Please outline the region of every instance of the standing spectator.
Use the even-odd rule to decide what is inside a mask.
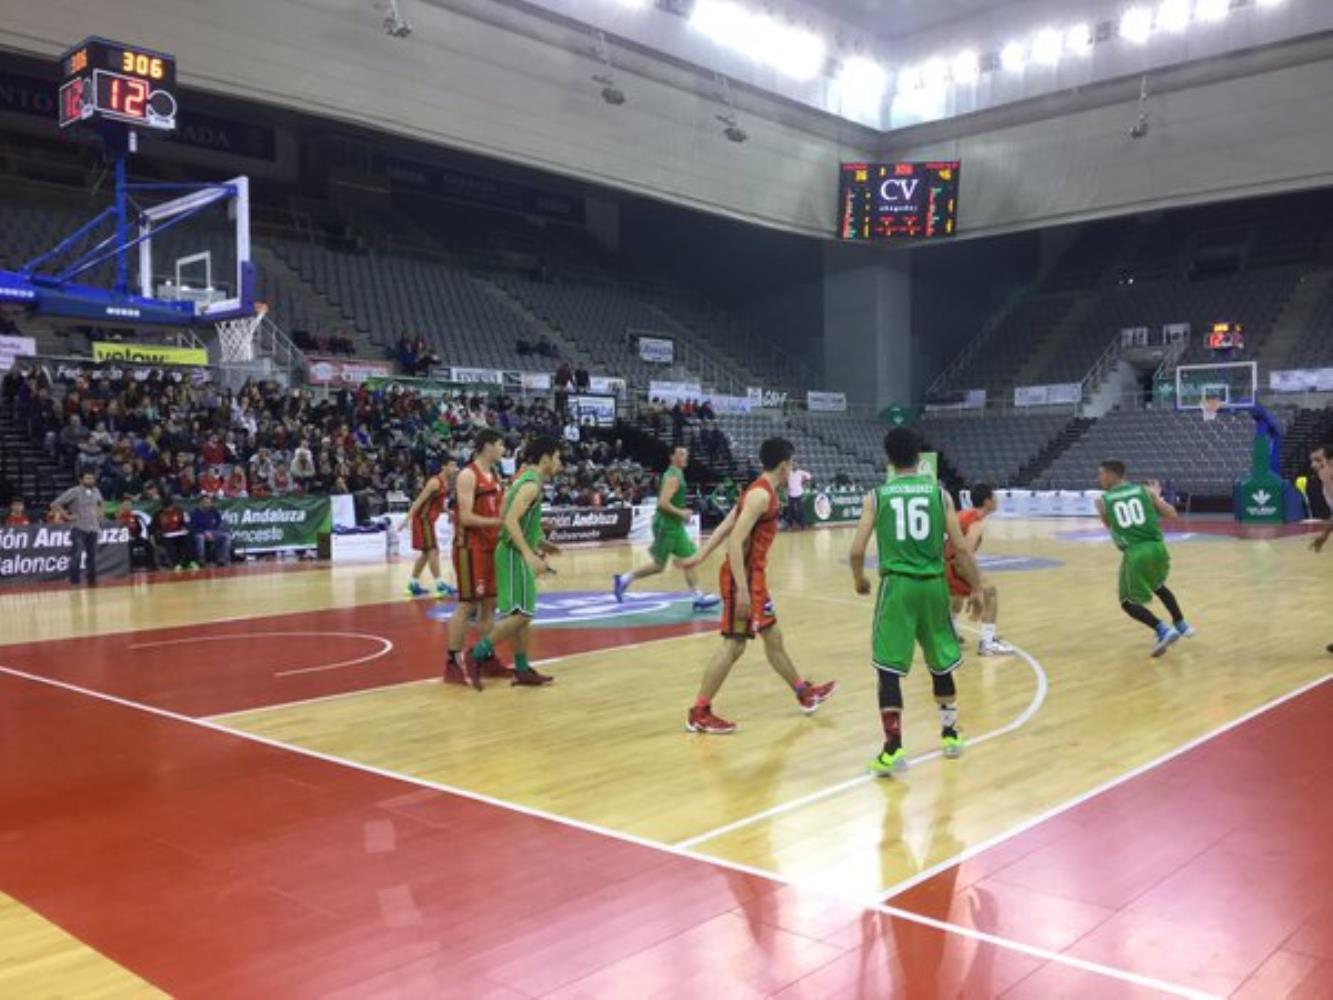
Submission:
[[[30,525],[30,521],[25,512],[25,504],[23,500],[19,498],[15,498],[11,500],[9,507],[9,512],[4,521],[4,527],[22,527]]]
[[[563,437],[566,442],[576,445],[579,443],[581,436],[580,428],[575,420],[571,419],[566,424],[563,431]]]
[[[96,587],[96,548],[102,520],[103,497],[97,487],[94,473],[90,470],[82,473],[79,485],[66,490],[52,503],[52,510],[64,513],[71,524],[70,534],[72,546],[70,570],[70,584],[76,586],[80,584],[81,558],[86,555],[88,586]]]
[[[159,551],[163,553],[174,570],[179,571],[187,567],[197,569],[197,564],[190,564],[188,555],[189,533],[185,513],[177,503],[174,497],[168,496],[153,519],[153,527]]]
[[[789,528],[802,529],[804,525],[803,497],[807,486],[812,476],[808,471],[798,467],[793,460],[788,482],[788,502],[787,519]]]
[[[223,530],[222,513],[215,507],[212,497],[204,496],[190,514],[189,519],[190,532],[193,536],[196,558],[195,562],[200,565],[207,565],[210,546],[215,564],[220,567],[228,565],[230,561],[230,534]]]

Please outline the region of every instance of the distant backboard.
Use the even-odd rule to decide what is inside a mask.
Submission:
[[[1256,361],[1182,365],[1176,368],[1176,399],[1175,406],[1177,410],[1203,410],[1209,401],[1223,409],[1251,409],[1257,402],[1258,380],[1258,366]]]

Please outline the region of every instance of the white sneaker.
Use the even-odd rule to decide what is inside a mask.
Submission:
[[[998,638],[991,640],[981,640],[978,645],[978,655],[984,657],[1004,656],[1014,654],[1015,650],[1013,646],[1003,640]]]

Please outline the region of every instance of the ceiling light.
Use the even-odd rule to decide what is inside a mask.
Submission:
[[[825,57],[825,43],[818,35],[743,7],[728,0],[697,0],[689,20],[691,26],[718,44],[744,53],[756,61],[765,63],[786,74],[799,79],[814,77],[823,68]]]
[[[1020,71],[1024,68],[1026,61],[1026,50],[1022,42],[1014,41],[1007,44],[1001,52],[1001,64],[1004,69],[1014,73]]]
[[[1064,44],[1064,40],[1061,32],[1055,29],[1046,29],[1039,32],[1035,37],[1032,48],[1032,57],[1035,62],[1045,65],[1055,65],[1061,57]]]
[[[928,60],[921,68],[921,78],[925,87],[933,90],[943,88],[949,80],[948,66],[943,59],[938,57]]]
[[[881,93],[886,89],[888,76],[887,71],[877,62],[864,56],[851,56],[843,62],[839,75],[840,82],[845,86],[862,93],[870,92]]]
[[[1159,28],[1173,32],[1181,32],[1187,28],[1190,20],[1191,10],[1191,0],[1163,0],[1158,10],[1155,23]]]
[[[642,9],[648,7],[651,0],[614,0],[618,5],[630,9]]]
[[[1229,12],[1230,0],[1198,0],[1195,9],[1195,16],[1198,20],[1208,22],[1216,22],[1225,18]]]
[[[1087,23],[1080,23],[1069,28],[1066,33],[1065,40],[1066,49],[1070,54],[1081,55],[1090,51],[1094,42],[1093,28]]]
[[[1275,7],[1284,1],[1282,0],[1258,0],[1258,5],[1261,7]]]
[[[897,92],[900,94],[924,88],[925,82],[923,68],[918,66],[905,68],[899,73],[897,83]]]
[[[1137,44],[1141,44],[1147,41],[1151,34],[1153,21],[1151,12],[1143,7],[1133,7],[1126,11],[1120,21],[1119,31],[1120,37]]]
[[[966,84],[974,82],[978,78],[980,70],[978,55],[973,50],[965,50],[954,57],[951,64],[951,76],[955,84]]]

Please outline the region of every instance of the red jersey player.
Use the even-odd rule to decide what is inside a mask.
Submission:
[[[759,451],[763,472],[744,492],[738,502],[699,553],[681,564],[684,569],[698,565],[726,541],[728,554],[720,573],[723,610],[721,631],[723,644],[707,666],[696,702],[689,710],[685,729],[695,733],[730,734],[738,726],[713,714],[711,703],[737,660],[743,655],[747,640],[761,636],[769,664],[793,690],[803,712],[811,714],[833,694],[837,683],[815,684],[801,678],[785,649],[766,581],[767,555],[777,533],[780,508],[777,489],[785,484],[792,466],[793,445],[782,437],[765,440]]]
[[[443,598],[453,595],[453,590],[441,575],[436,523],[444,510],[449,496],[449,479],[456,471],[457,466],[453,457],[446,457],[440,470],[428,478],[423,488],[409,510],[408,519],[411,525],[412,547],[418,554],[406,592],[409,597],[422,597],[430,592],[418,581],[428,562],[436,582],[435,589],[438,597]]]
[[[983,539],[984,521],[997,509],[998,501],[992,488],[986,484],[979,484],[971,490],[972,507],[957,514],[970,553],[975,557]],[[978,656],[999,656],[1012,654],[1014,650],[1012,646],[997,637],[998,593],[994,584],[983,575],[982,580],[983,605],[981,635],[978,647]],[[959,614],[971,593],[971,588],[958,574],[953,565],[953,546],[951,541],[946,541],[946,569],[954,615]]]
[[[495,571],[495,552],[502,523],[503,492],[496,468],[506,452],[502,435],[494,429],[483,429],[474,437],[472,461],[460,471],[455,483],[453,562],[458,590],[458,603],[448,625],[448,655],[444,676],[445,683],[468,683],[480,690],[480,675],[510,677],[512,672],[495,657],[481,665],[461,655],[469,622],[475,613],[480,638],[488,637],[493,627],[496,602]]]

